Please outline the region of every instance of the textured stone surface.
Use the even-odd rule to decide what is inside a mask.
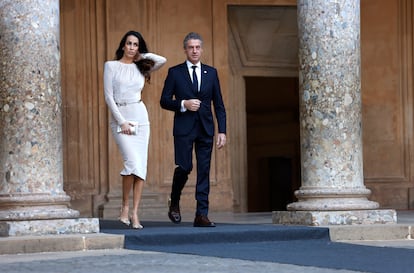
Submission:
[[[54,212],[48,217],[56,218],[75,217],[79,212],[66,208],[70,200],[63,190],[61,97],[60,82],[59,19],[59,0],[37,0],[33,1],[11,0],[5,0],[0,2],[0,108],[0,167],[0,219],[45,219],[49,210]],[[52,209],[48,210],[46,206],[52,206]]]
[[[349,225],[384,224],[393,224],[397,222],[396,210],[351,210],[347,211],[274,211],[272,217],[273,224],[292,224],[316,226],[339,225]]]
[[[53,235],[66,234],[99,233],[99,220],[96,218],[80,218],[76,219],[35,220],[31,221],[0,221],[0,236],[15,236],[38,235],[48,235],[55,234]]]
[[[77,234],[53,235],[31,236],[22,236],[6,237],[0,238],[0,255],[9,254],[38,253],[45,252],[81,251],[103,249],[122,249],[124,246],[124,235],[102,234],[91,233],[89,234]]]
[[[370,193],[363,184],[362,139],[361,117],[360,48],[360,26],[359,1],[350,0],[338,1],[317,0],[313,1],[299,0],[298,5],[299,53],[300,117],[302,180],[302,187],[295,193],[299,201],[288,205],[288,210],[327,210],[372,209],[377,208],[379,204],[366,200]]]
[[[381,224],[376,225],[369,224],[371,225],[357,225],[359,226],[352,225],[330,226],[329,229],[330,233],[330,237],[332,241],[343,241],[356,240],[360,241],[369,240],[407,240],[412,239],[410,235],[413,225],[401,224],[389,224],[385,225]]]

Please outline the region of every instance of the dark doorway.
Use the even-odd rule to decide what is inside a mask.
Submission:
[[[245,77],[246,86],[247,148],[248,174],[248,212],[259,212],[277,210],[286,210],[286,205],[294,201],[294,191],[300,187],[300,151],[298,79],[293,77]]]

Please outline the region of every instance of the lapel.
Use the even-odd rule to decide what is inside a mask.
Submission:
[[[201,80],[200,91],[198,92],[202,92],[203,88],[203,87],[207,81],[208,72],[205,66],[201,63]]]
[[[186,62],[184,62],[181,67],[183,75],[190,89],[192,90],[192,83],[190,75],[188,69]]]

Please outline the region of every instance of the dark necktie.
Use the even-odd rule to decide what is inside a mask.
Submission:
[[[193,88],[196,93],[198,92],[198,81],[196,71],[197,66],[193,65],[195,66],[192,66],[193,72]]]

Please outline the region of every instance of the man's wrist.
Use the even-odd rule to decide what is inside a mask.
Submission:
[[[185,100],[182,100],[181,103],[181,107],[180,111],[182,112],[186,112],[187,110],[185,106],[184,105]]]

